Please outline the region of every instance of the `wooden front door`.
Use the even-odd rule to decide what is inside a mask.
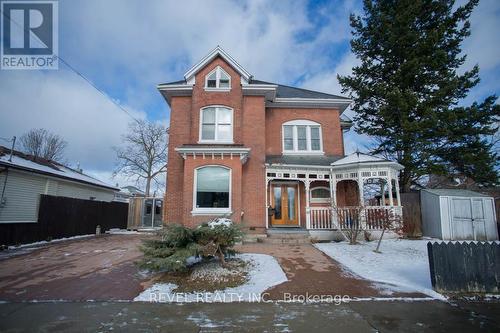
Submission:
[[[298,188],[297,184],[271,184],[271,204],[274,209],[274,213],[272,216],[271,221],[272,225],[294,225],[298,226]]]

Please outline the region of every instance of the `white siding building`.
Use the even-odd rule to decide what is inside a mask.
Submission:
[[[38,214],[38,206],[41,194],[91,200],[105,201],[109,202],[113,200],[114,194],[118,189],[83,173],[55,162],[37,159],[35,162],[31,157],[15,151],[11,157],[9,149],[0,146],[0,223],[22,223],[37,222]]]

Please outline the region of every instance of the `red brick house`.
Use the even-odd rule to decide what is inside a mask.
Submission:
[[[184,80],[162,84],[157,87],[171,108],[168,168],[164,218],[166,223],[181,223],[192,226],[219,215],[230,214],[233,221],[242,223],[252,231],[263,233],[268,228],[281,226],[306,228],[312,230],[334,230],[346,219],[339,219],[334,208],[364,205],[364,185],[384,181],[387,200],[380,200],[384,207],[400,207],[397,176],[400,165],[375,157],[357,153],[345,157],[343,133],[352,125],[342,114],[351,102],[349,98],[257,80],[221,48],[217,47],[185,73]]]

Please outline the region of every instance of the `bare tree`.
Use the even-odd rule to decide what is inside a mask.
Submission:
[[[337,227],[345,239],[348,240],[350,245],[354,245],[358,243],[357,242],[358,237],[363,230],[361,221],[362,215],[363,207],[359,206],[355,207],[342,207],[334,206],[334,212],[337,222]]]
[[[64,156],[64,151],[67,146],[67,142],[60,136],[49,132],[44,129],[40,128],[38,129],[32,129],[20,137],[20,141],[22,146],[22,150],[26,153],[32,155],[36,158],[40,157],[49,160],[61,162]]]
[[[129,178],[137,180],[135,182],[145,181],[146,185],[145,192],[146,196],[149,196],[152,182],[161,183],[155,178],[167,171],[167,155],[168,139],[167,128],[159,124],[142,120],[140,121],[129,123],[127,134],[123,136],[124,147],[114,147],[118,159],[118,163],[114,175],[121,174]]]
[[[382,231],[379,237],[376,249],[373,251],[380,254],[380,247],[384,234],[386,230],[393,231],[397,233],[401,232],[403,227],[403,223],[402,216],[398,214],[392,209],[390,210],[380,210],[375,213],[380,216],[374,216],[373,218],[380,221],[382,225]]]

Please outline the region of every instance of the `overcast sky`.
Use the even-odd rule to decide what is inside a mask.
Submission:
[[[348,74],[356,61],[349,48],[350,30],[348,18],[350,13],[361,11],[361,1],[219,1],[90,1],[60,0],[59,5],[59,52],[62,57],[138,118],[144,118],[168,124],[170,109],[156,89],[158,83],[182,79],[187,69],[219,44],[256,78],[340,95],[340,87],[336,78],[337,73]],[[58,71],[0,71],[0,137],[19,136],[31,128],[42,127],[62,136],[68,141],[67,158],[74,165],[79,162],[84,171],[113,184],[125,185],[125,179],[110,179],[116,158],[111,147],[118,145],[130,119],[127,115],[61,63]],[[471,93],[467,101],[481,100],[487,95],[500,92],[500,0],[482,0],[471,17],[472,35],[465,43],[464,50],[468,54],[467,69],[477,63],[480,67],[481,82]],[[368,139],[349,132],[346,138],[346,150],[363,149]]]

